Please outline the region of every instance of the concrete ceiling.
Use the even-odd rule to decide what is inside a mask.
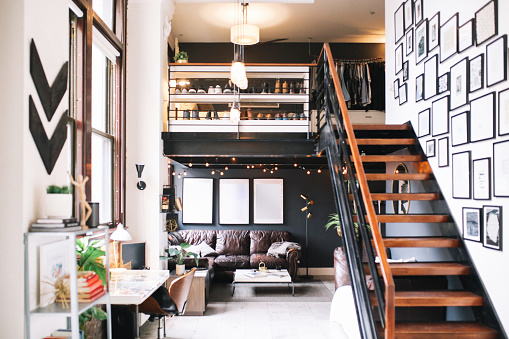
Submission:
[[[289,38],[283,42],[356,42],[385,43],[384,0],[313,0],[268,0],[252,0],[248,7],[248,23],[256,25],[260,28],[260,41],[266,41]],[[235,1],[227,0],[220,2],[208,0],[177,0],[176,8],[172,21],[172,37],[178,37],[179,42],[229,42],[230,27],[234,24]]]

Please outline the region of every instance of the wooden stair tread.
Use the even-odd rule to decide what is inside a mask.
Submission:
[[[411,263],[389,263],[391,273],[395,276],[435,276],[470,275],[470,268],[467,266],[459,263],[451,262],[413,262]],[[367,268],[369,273],[369,269]]]
[[[423,161],[423,157],[420,155],[361,155],[360,158],[362,162],[419,162]]]
[[[397,180],[430,180],[432,174],[426,173],[365,173],[367,181],[376,181]]]
[[[460,322],[453,321],[449,322],[396,322],[395,329],[396,338],[401,339],[420,338],[424,339],[428,338],[439,339],[492,339],[498,338],[498,332],[495,330],[479,323],[475,322]]]
[[[467,291],[454,291],[448,290],[446,291],[395,291],[395,307],[433,307],[456,306],[466,307],[467,306],[483,306],[483,297]],[[376,297],[374,293],[370,293],[371,301],[373,305],[376,305]]]
[[[432,214],[396,214],[398,215],[391,214],[386,215],[377,215],[378,222],[381,223],[446,223],[450,221],[450,215]],[[354,216],[354,221],[357,221],[357,216]]]
[[[371,193],[372,200],[419,200],[424,201],[435,200],[439,200],[439,193]],[[353,194],[349,194],[351,201],[353,198]]]
[[[357,140],[357,144],[360,145],[414,145],[416,141],[412,138],[358,138]],[[349,140],[347,138],[347,144],[350,144]]]
[[[394,237],[392,238],[385,238],[383,239],[385,247],[389,248],[414,247],[440,248],[454,248],[458,247],[458,242],[459,242],[457,238],[439,237]]]
[[[352,128],[355,130],[384,130],[388,131],[390,130],[394,131],[405,130],[409,130],[409,125],[407,124],[352,124]]]

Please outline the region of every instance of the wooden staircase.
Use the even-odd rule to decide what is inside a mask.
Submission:
[[[434,180],[429,166],[409,125],[353,125],[362,162],[366,172],[366,167],[378,163],[381,170],[378,174],[371,171],[365,175],[368,182],[391,182],[395,180],[410,180],[410,187],[414,183]],[[444,321],[434,322],[400,322],[396,319],[395,338],[401,338],[499,338],[499,332],[493,328],[482,323],[475,310],[487,306],[483,296],[467,289],[435,290],[431,285],[429,289],[399,291],[396,284],[395,307],[422,308],[423,313],[430,312],[437,307],[472,307],[477,320],[468,322]],[[400,277],[471,277],[474,273],[468,262],[421,262],[417,257],[417,262],[399,263],[390,263],[390,269],[395,281]],[[403,235],[399,236],[392,236],[383,238],[385,247],[389,249],[406,248],[449,249],[456,252],[462,243],[458,234],[442,236],[428,236],[424,237]],[[409,214],[391,214],[391,206],[386,206],[377,216],[384,236],[387,223],[408,223],[409,228],[427,227],[431,224],[436,224],[440,227],[453,221],[448,213],[432,214],[412,214],[412,204],[410,204]],[[372,200],[378,203],[399,200],[410,201],[414,204],[421,202],[439,202],[442,198],[439,192],[385,193],[375,193],[371,190]],[[387,162],[405,163],[411,173],[385,173]],[[409,150],[403,155],[393,154],[395,150]],[[376,305],[377,301],[374,294],[370,296],[372,305]],[[424,188],[437,187],[429,184],[420,185]],[[380,334],[382,338],[384,331],[380,328]],[[393,187],[387,183],[384,187]],[[367,265],[364,269],[369,272]]]

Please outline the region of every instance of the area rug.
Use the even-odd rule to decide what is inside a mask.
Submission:
[[[328,302],[332,301],[333,295],[320,280],[311,280],[309,281],[300,281],[294,283],[295,289],[294,297],[291,293],[291,287],[283,283],[262,283],[236,284],[235,289],[234,296],[231,296],[231,284],[227,283],[213,283],[210,288],[210,295],[209,302]]]

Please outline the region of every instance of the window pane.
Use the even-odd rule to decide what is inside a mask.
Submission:
[[[112,180],[112,141],[109,139],[94,133],[92,133],[92,148],[91,152],[92,158],[92,202],[99,202],[100,217],[99,219],[100,223],[112,222],[112,195],[113,191]]]
[[[93,3],[93,9],[110,29],[112,29],[113,20],[114,6],[114,0],[94,0]]]
[[[93,44],[92,46],[92,127],[103,132],[107,132],[106,128],[107,114],[107,78],[108,60],[101,50]]]

